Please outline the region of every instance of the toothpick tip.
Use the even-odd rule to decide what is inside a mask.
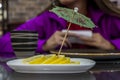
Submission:
[[[79,8],[78,10],[78,7],[75,7],[74,10],[74,12],[78,12]]]

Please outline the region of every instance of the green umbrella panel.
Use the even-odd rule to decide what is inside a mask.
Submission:
[[[63,18],[68,21],[75,24],[79,25],[83,27],[90,28],[94,28],[95,26],[95,25],[90,18],[87,17],[82,14],[79,13],[74,11],[74,10],[62,7],[60,7],[56,6],[56,7],[50,10],[51,11],[58,15],[59,17]],[[72,16],[74,12],[74,16],[73,19],[72,17]],[[72,18],[72,20],[70,19]]]

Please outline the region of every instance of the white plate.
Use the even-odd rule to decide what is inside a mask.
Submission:
[[[22,63],[22,59],[18,59],[9,61],[7,63],[8,66],[13,69],[17,72],[26,73],[78,73],[85,72],[91,68],[95,65],[95,61],[89,59],[79,58],[71,58],[72,61],[80,61],[80,64],[34,64],[36,65],[26,64]]]

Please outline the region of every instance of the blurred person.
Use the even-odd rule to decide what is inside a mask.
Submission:
[[[55,5],[72,9],[74,9],[74,7],[78,7],[79,11],[78,12],[90,18],[94,22],[96,26],[99,26],[92,29],[91,29],[93,33],[92,37],[90,37],[80,36],[72,33],[68,33],[68,36],[72,36],[77,38],[84,42],[85,47],[93,47],[95,48],[109,50],[120,49],[120,18],[118,17],[118,13],[116,12],[111,11],[111,7],[108,7],[104,5],[108,3],[102,4],[102,1],[104,0],[54,0],[48,8],[39,15],[23,24],[16,28],[16,30],[24,30],[37,31],[39,35],[39,37],[36,52],[43,53],[47,51],[56,49],[59,45],[60,46],[64,38],[65,33],[61,32],[61,30],[66,29],[69,23],[69,22],[58,16],[54,13],[48,10],[51,9],[55,6],[52,5]],[[1,37],[0,40],[0,52],[9,52],[13,53],[14,51],[12,47],[10,36],[10,31]],[[87,30],[87,28],[82,28],[84,27],[74,24],[72,24],[70,29],[73,30]],[[68,39],[66,39],[64,45],[64,47],[70,48],[74,48],[72,44],[70,43]],[[81,48],[83,47],[79,47],[77,48]],[[79,46],[78,44],[77,46]]]

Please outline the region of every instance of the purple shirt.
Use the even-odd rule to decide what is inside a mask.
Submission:
[[[66,21],[62,18],[61,18],[52,12],[46,11],[45,12],[38,16],[28,21],[24,24],[18,27],[17,30],[28,30],[37,31],[39,35],[38,45],[36,51],[37,52],[43,52],[42,45],[43,47],[43,45],[50,36],[57,30],[61,30],[66,28],[67,22],[68,21]],[[92,20],[98,27],[93,29],[94,32],[99,32],[105,39],[109,41],[118,49],[120,49],[120,18],[118,18],[114,16],[109,15],[105,13],[98,9],[91,7],[90,7],[88,11],[89,13],[89,15]],[[9,32],[6,34],[1,38],[0,39],[0,52],[8,52],[13,53],[14,51],[11,44],[10,34]],[[12,55],[14,54],[10,54],[8,55]],[[1,53],[0,55],[2,55]]]

